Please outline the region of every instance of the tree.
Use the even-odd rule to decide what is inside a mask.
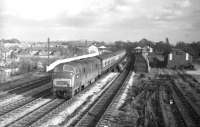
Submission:
[[[198,58],[199,58],[200,54],[200,42],[193,42],[189,44],[184,42],[178,42],[175,47],[181,49],[186,52],[190,53],[195,59]]]
[[[164,43],[163,41],[159,41],[161,42],[156,43],[154,47],[154,50],[160,52],[164,53],[163,54],[163,55],[167,54],[171,51],[172,47],[169,43]]]

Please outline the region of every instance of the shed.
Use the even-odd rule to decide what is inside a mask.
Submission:
[[[168,54],[167,61],[167,67],[170,68],[175,68],[186,67],[190,67],[188,66],[192,65],[192,56],[188,53],[180,49],[172,49],[172,51]]]

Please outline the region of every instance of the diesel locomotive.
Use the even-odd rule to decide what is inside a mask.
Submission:
[[[108,71],[112,66],[120,61],[124,58],[126,54],[126,50],[120,50],[120,51],[109,53],[105,53],[97,56],[74,61],[60,64],[56,66],[53,70],[52,74],[53,88],[53,92],[54,96],[56,96],[67,99],[71,98],[86,87],[92,83],[102,74]]]

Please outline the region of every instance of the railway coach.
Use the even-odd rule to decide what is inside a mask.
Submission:
[[[110,70],[113,65],[119,62],[119,60],[121,60],[126,54],[125,50],[120,50],[122,51],[118,51],[113,53],[107,53],[97,56],[98,60],[99,58],[101,62],[101,74],[102,74]]]
[[[118,63],[126,55],[126,51],[122,49],[122,51],[107,53],[94,57],[77,60],[70,62],[60,64],[53,69],[52,77],[53,81],[53,95],[67,99],[68,99],[72,97],[79,92],[92,83],[102,74],[106,72],[111,69],[113,65]]]

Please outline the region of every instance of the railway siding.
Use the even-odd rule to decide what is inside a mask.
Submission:
[[[180,72],[178,76],[180,76],[182,81],[181,80],[181,85],[178,86],[181,88],[184,92],[185,90],[186,95],[189,99],[190,100],[196,105],[194,105],[196,108],[196,110],[200,117],[200,109],[196,107],[200,107],[200,87],[199,83],[195,82],[193,78],[194,77],[192,77],[188,75],[186,77],[186,74],[180,74]]]
[[[0,125],[4,126],[10,123],[19,119],[29,113],[33,111],[42,105],[43,105],[50,101],[52,99],[46,99],[40,98],[38,99],[33,102],[27,104],[8,113],[5,114],[0,117],[0,121],[1,121]]]
[[[198,117],[200,118],[199,100],[197,99],[199,99],[197,95],[191,91],[195,90],[193,88],[192,90],[189,86],[185,86],[188,84],[182,83],[177,82],[177,80],[174,81],[173,90],[178,90],[180,91],[180,95],[182,95],[187,102],[190,102],[187,104],[191,105],[192,109],[194,109],[197,114]]]
[[[170,88],[172,92],[174,101],[178,108],[180,113],[181,113],[181,115],[183,118],[187,126],[192,127],[197,127],[199,124],[199,117],[197,113],[193,107],[191,106],[190,101],[189,101],[186,99],[184,94],[183,91],[176,86],[176,83],[172,82],[172,85],[171,83]]]
[[[173,114],[172,113],[170,105],[170,101],[168,97],[167,96],[169,95],[167,95],[165,86],[161,86],[159,92],[160,90],[159,95],[159,99],[162,112],[163,118],[164,118],[165,126],[166,127],[176,127],[176,122]]]
[[[37,87],[28,91],[24,93],[22,93],[18,95],[7,96],[6,99],[0,100],[0,106],[2,107],[7,105],[11,103],[13,103],[18,100],[20,100],[27,97],[35,95],[35,94],[45,90],[51,88],[51,84],[49,83],[44,85],[43,85],[39,87]]]
[[[26,79],[28,78],[24,79],[19,79],[16,81],[5,83],[0,85],[0,91],[8,91],[12,89],[15,89],[19,87],[23,87],[36,84],[41,83],[41,81],[46,83],[50,81],[50,77],[48,76],[43,76],[38,78],[33,77],[35,78]]]
[[[38,94],[34,96],[32,96],[25,98],[22,99],[14,102],[5,106],[4,105],[1,109],[0,107],[0,116],[9,112],[15,109],[19,108],[24,105],[33,101],[39,98],[46,98],[49,94],[50,96],[50,89],[46,89],[48,90],[45,90]]]
[[[18,120],[15,122],[14,122],[10,125],[8,126],[13,127],[24,127],[29,126],[39,119],[47,113],[49,112],[58,106],[65,102],[65,100],[58,99],[54,99],[49,101],[48,102],[35,110],[31,112],[27,115],[25,115],[22,119]]]
[[[10,98],[10,96],[14,96],[28,91],[28,90],[33,89],[40,86],[44,84],[46,84],[46,80],[40,80],[36,82],[32,82],[28,84],[27,84],[24,86],[19,86],[13,89],[7,91],[0,95],[0,98],[1,100],[6,98]]]

